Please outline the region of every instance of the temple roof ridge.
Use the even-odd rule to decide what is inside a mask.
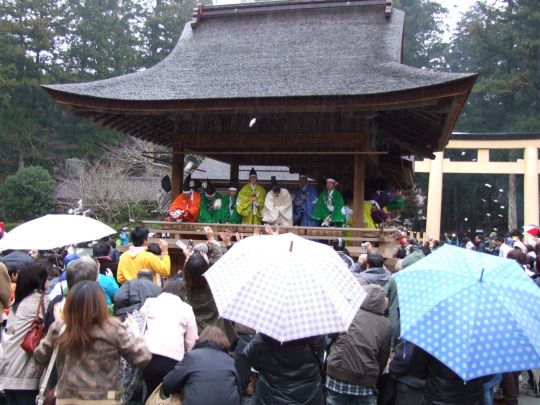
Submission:
[[[392,5],[392,0],[283,0],[279,1],[272,1],[252,2],[236,4],[208,5],[198,4],[193,11],[193,19],[190,24],[194,29],[199,25],[201,21],[210,18],[248,14],[256,14],[299,11],[313,9],[366,6],[381,6],[384,13],[387,18],[391,17]]]

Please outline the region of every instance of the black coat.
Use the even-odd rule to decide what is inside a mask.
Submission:
[[[4,264],[10,272],[17,272],[23,267],[34,263],[34,261],[30,255],[26,251],[22,251],[16,250],[1,258],[0,259]]]
[[[423,405],[483,405],[484,379],[478,378],[465,383],[459,376],[446,366],[428,353],[416,346],[413,348],[413,355],[410,362],[416,366],[410,371],[415,377],[425,379],[424,398]]]
[[[325,341],[324,337],[317,337],[281,343],[261,334],[256,334],[241,354],[236,359],[238,372],[242,386],[246,386],[249,378],[251,366],[260,372],[252,405],[291,405],[295,404],[310,405],[324,405],[323,384],[321,373]]]
[[[237,374],[233,359],[227,354],[210,343],[205,342],[197,344],[193,350],[186,353],[183,359],[177,363],[176,367],[166,375],[163,381],[163,389],[165,396],[174,393],[179,393],[183,390],[184,396],[183,405],[240,405],[240,393],[237,382]]]

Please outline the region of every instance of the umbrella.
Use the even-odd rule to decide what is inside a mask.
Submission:
[[[347,331],[366,294],[338,255],[331,247],[288,233],[279,235],[249,237],[236,244],[217,262],[205,274],[221,317],[241,323],[282,342],[330,333]]]
[[[465,381],[481,376],[502,372],[540,368],[540,289],[525,274],[522,267],[512,260],[446,245],[396,275],[400,307],[402,337],[427,351],[446,365]]]
[[[30,221],[20,225],[13,229],[0,240],[0,250],[19,249],[46,250],[78,243],[83,242],[96,240],[109,235],[116,233],[114,229],[98,221],[88,217],[78,215],[50,214]]]

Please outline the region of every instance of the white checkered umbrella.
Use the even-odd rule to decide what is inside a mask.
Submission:
[[[346,331],[364,299],[366,294],[336,252],[328,246],[289,233],[280,235],[249,237],[236,244],[215,264],[205,273],[219,312],[222,317],[248,326],[281,342],[330,333]]]

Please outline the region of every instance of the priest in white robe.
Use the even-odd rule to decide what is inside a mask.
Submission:
[[[293,226],[293,219],[292,200],[288,190],[279,186],[275,177],[276,176],[272,176],[272,189],[266,196],[264,206],[262,213],[263,215],[262,220],[263,222],[271,225],[286,226]]]

